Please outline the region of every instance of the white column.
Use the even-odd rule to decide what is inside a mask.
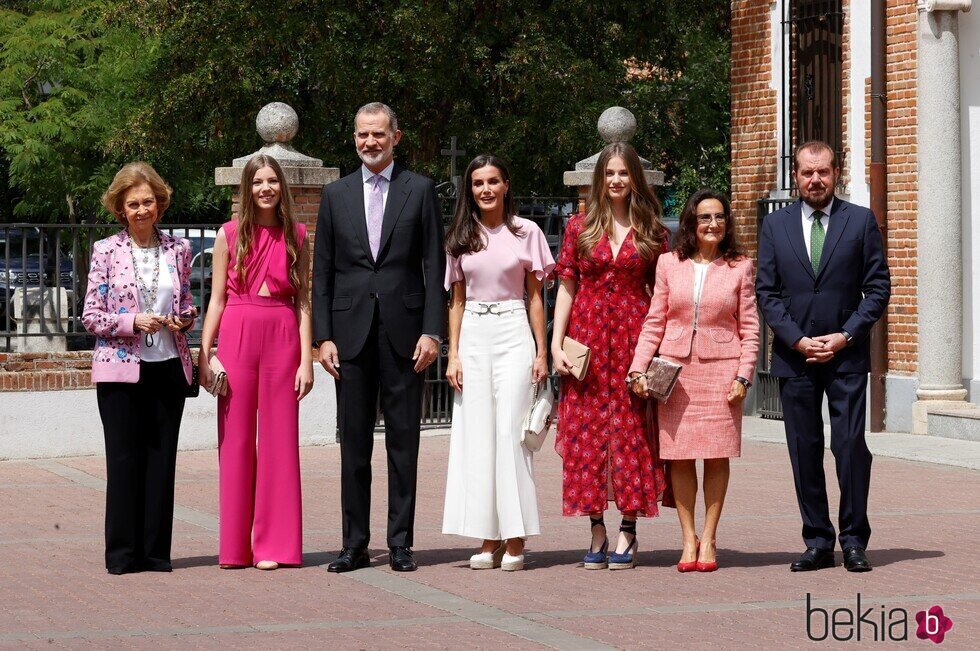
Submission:
[[[918,206],[917,225],[918,247],[918,399],[913,408],[913,431],[925,434],[928,410],[965,405],[966,390],[962,382],[962,346],[961,329],[963,308],[961,242],[961,173],[958,29],[958,9],[969,9],[969,0],[940,1],[920,0],[918,30],[918,95],[917,110]]]

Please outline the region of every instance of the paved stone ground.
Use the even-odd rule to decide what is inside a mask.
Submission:
[[[340,543],[339,450],[336,446],[303,448],[306,565],[299,569],[222,571],[216,567],[217,461],[213,450],[179,454],[173,574],[106,575],[102,560],[104,459],[91,457],[0,463],[0,648],[78,647],[379,648],[624,648],[849,647],[858,642],[811,642],[807,635],[806,594],[823,609],[855,608],[857,594],[882,640],[881,616],[898,607],[909,613],[908,645],[931,645],[915,638],[915,612],[939,604],[955,624],[942,646],[976,649],[980,630],[980,590],[977,570],[980,473],[968,468],[888,458],[889,447],[906,450],[892,438],[871,439],[876,453],[871,501],[873,573],[849,575],[841,566],[811,574],[790,574],[787,566],[801,550],[799,521],[785,446],[774,442],[780,426],[747,418],[743,457],[734,463],[730,492],[719,535],[719,571],[712,574],[678,574],[674,568],[681,545],[674,511],[639,524],[640,567],[626,572],[586,571],[578,565],[588,539],[588,521],[560,517],[560,460],[548,449],[535,464],[544,535],[531,540],[525,572],[471,571],[465,566],[474,543],[440,533],[448,437],[436,436],[423,439],[415,549],[422,568],[411,575],[388,571],[384,543],[385,479],[381,441],[375,454],[374,568],[343,575],[328,574],[323,566],[332,559]],[[961,443],[947,461],[976,458],[978,444]],[[819,637],[826,632],[821,615],[813,614],[811,633]],[[871,642],[876,630],[867,623],[861,626],[862,645]],[[827,453],[827,477],[834,477],[832,457]],[[886,614],[886,625],[900,616]],[[857,630],[840,627],[840,636]]]

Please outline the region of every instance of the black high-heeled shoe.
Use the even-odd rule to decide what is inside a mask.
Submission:
[[[584,558],[584,567],[591,570],[598,569],[606,569],[608,566],[608,548],[609,542],[607,537],[598,551],[592,551],[591,547],[591,543],[588,551]],[[590,530],[598,526],[605,528],[604,520],[602,516],[597,519],[590,516],[591,525]]]

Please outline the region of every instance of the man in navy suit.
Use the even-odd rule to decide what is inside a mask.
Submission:
[[[779,378],[785,428],[807,550],[791,567],[791,571],[809,571],[834,566],[835,529],[830,519],[823,466],[824,438],[822,411],[823,395],[827,396],[831,425],[831,443],[841,495],[839,510],[840,541],[846,570],[860,572],[872,570],[865,551],[871,534],[867,513],[872,457],[865,440],[866,387],[870,364],[870,333],[873,325],[883,314],[890,298],[890,277],[877,222],[871,211],[836,198],[833,193],[840,173],[834,150],[824,142],[810,141],[796,148],[794,176],[801,200],[766,217],[759,242],[757,281],[758,302],[766,321],[775,334],[770,372]]]

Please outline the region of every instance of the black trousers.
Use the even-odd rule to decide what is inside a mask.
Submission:
[[[180,359],[171,359],[160,362],[140,362],[140,380],[135,383],[101,382],[97,384],[97,398],[105,435],[107,474],[105,533],[106,542],[105,559],[109,570],[134,571],[146,569],[165,570],[170,569],[176,453],[179,429],[185,400],[182,389],[186,382]]]
[[[867,511],[872,459],[865,437],[867,374],[836,374],[828,367],[816,366],[800,377],[780,378],[780,387],[788,449],[793,469],[796,493],[803,522],[802,533],[806,546],[833,551],[835,543],[835,531],[830,518],[823,465],[824,433],[821,409],[824,393],[828,399],[831,427],[831,448],[836,464],[836,472],[841,495],[838,516],[840,530],[839,541],[842,549],[854,546],[866,548],[871,534]]]
[[[414,372],[414,361],[399,355],[392,346],[377,308],[365,346],[355,358],[341,362],[337,396],[342,468],[341,489],[343,532],[343,546],[355,548],[366,548],[370,542],[371,464],[378,399],[384,416],[388,477],[387,546],[412,546],[413,540],[423,380],[423,374]]]

